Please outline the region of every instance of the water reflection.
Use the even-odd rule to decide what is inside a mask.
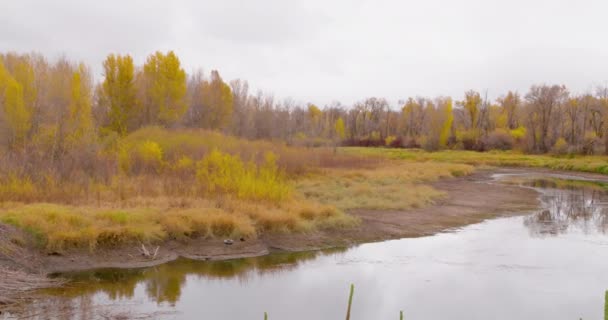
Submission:
[[[608,194],[605,183],[601,182],[560,179],[534,179],[521,184],[536,188],[542,192],[541,200],[543,204],[543,210],[524,218],[524,225],[529,228],[531,234],[535,236],[553,236],[570,232],[583,232],[584,234],[597,233],[605,234],[608,230]]]
[[[78,297],[100,293],[104,293],[112,300],[129,299],[134,298],[137,286],[143,286],[147,297],[158,304],[165,303],[173,307],[180,299],[182,289],[190,276],[209,280],[236,279],[245,286],[253,276],[269,275],[287,272],[315,258],[343,252],[347,249],[338,248],[329,250],[289,253],[278,253],[266,256],[222,261],[198,261],[186,259],[181,259],[155,267],[139,269],[106,269],[65,274],[60,275],[73,281],[67,286],[62,288],[46,289],[45,294],[56,295],[60,294],[65,297]]]
[[[519,176],[509,181],[542,190],[544,209],[531,215],[493,219],[457,230],[426,237],[366,244],[346,250],[275,254],[263,257],[214,262],[182,260],[151,268],[128,270],[101,270],[69,274],[74,281],[67,287],[45,291],[46,296],[28,307],[23,314],[35,319],[98,319],[143,318],[153,311],[158,319],[261,319],[266,310],[272,319],[343,319],[349,283],[354,282],[358,288],[353,303],[353,319],[393,319],[400,309],[410,319],[600,319],[604,301],[600,298],[608,283],[607,219],[608,196],[605,185],[592,182],[549,178],[539,179]]]

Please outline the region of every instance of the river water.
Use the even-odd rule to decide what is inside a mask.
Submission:
[[[593,182],[530,176],[501,176],[501,183],[516,183],[542,191],[543,209],[521,216],[495,219],[426,237],[405,239],[358,245],[349,249],[318,252],[292,253],[278,253],[264,257],[215,262],[180,260],[156,267],[132,270],[101,270],[67,274],[74,281],[64,288],[45,291],[46,298],[38,299],[25,314],[40,318],[54,314],[58,317],[85,319],[121,317],[172,319],[262,319],[266,311],[269,319],[344,319],[350,283],[355,285],[351,319],[398,319],[400,309],[407,319],[601,319],[604,315],[605,293],[608,287],[608,196],[606,185]]]

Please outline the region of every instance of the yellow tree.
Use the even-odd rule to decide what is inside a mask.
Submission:
[[[66,120],[66,141],[69,146],[74,147],[89,143],[93,137],[93,126],[91,104],[91,89],[92,85],[85,66],[82,63],[73,74],[71,82],[71,90],[70,103],[68,109],[68,116]]]
[[[231,119],[234,107],[234,101],[232,91],[229,85],[224,82],[220,76],[218,71],[215,70],[211,72],[210,81],[204,81],[202,84],[201,96],[203,109],[202,116],[202,126],[213,129],[220,129],[226,127]]]
[[[313,104],[309,104],[308,107],[308,116],[310,123],[311,132],[310,133],[314,136],[318,136],[320,133],[320,121],[323,114],[323,112],[320,108]]]
[[[24,102],[24,94],[23,87],[19,82],[15,80],[5,67],[2,60],[0,58],[0,105],[4,114],[5,120],[10,130],[13,142],[17,143],[24,142],[27,134],[31,127],[32,112],[31,109],[27,108]]]
[[[119,55],[110,54],[103,63],[105,77],[102,86],[102,93],[109,106],[109,129],[117,132],[121,135],[125,135],[133,126],[136,115],[136,108],[137,104],[136,97],[136,90],[134,80],[134,64],[131,56],[127,55],[123,56]]]
[[[426,114],[424,108],[425,99],[421,98],[416,99],[409,97],[402,107],[402,131],[405,136],[413,138],[417,138],[421,134],[422,126]]]
[[[446,147],[450,136],[452,132],[452,125],[454,120],[452,102],[451,98],[446,98],[442,103],[442,108],[441,112],[444,114],[443,119],[443,123],[442,128],[440,133],[439,142],[440,147]]]
[[[36,83],[36,77],[31,57],[27,55],[21,55],[23,56],[18,56],[17,60],[11,72],[15,80],[22,86],[23,90],[23,97],[25,108],[29,111],[27,112],[33,113],[34,107],[36,103],[38,93],[38,89]]]
[[[345,137],[345,125],[343,120],[342,117],[340,117],[335,121],[334,128],[336,136],[340,139],[344,139]]]
[[[518,127],[517,117],[517,113],[519,108],[521,104],[521,99],[518,93],[516,92],[509,91],[506,96],[499,98],[498,101],[502,110],[502,115],[507,118],[505,120],[507,128],[512,130]]]
[[[469,129],[477,129],[479,125],[479,115],[482,102],[480,94],[477,92],[472,90],[465,93],[465,100],[461,102],[461,104],[465,110],[468,116],[469,122]]]
[[[181,68],[179,59],[172,50],[165,54],[157,52],[149,56],[144,66],[144,72],[146,91],[146,120],[148,123],[159,122],[168,125],[178,122],[187,110],[187,105],[185,99],[187,86],[186,85],[186,76],[185,71]]]

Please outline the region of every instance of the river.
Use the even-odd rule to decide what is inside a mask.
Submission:
[[[156,267],[130,270],[96,270],[61,275],[74,280],[66,287],[44,291],[24,314],[40,319],[53,314],[58,317],[88,319],[119,317],[173,319],[262,319],[267,311],[269,319],[344,319],[350,283],[355,285],[351,319],[399,319],[399,311],[403,310],[406,319],[601,319],[604,315],[605,292],[608,286],[608,193],[605,184],[586,181],[529,176],[499,176],[500,183],[517,183],[542,192],[543,209],[524,215],[495,219],[426,237],[404,239],[359,245],[348,249],[298,253],[276,253],[263,257],[214,262],[179,260]]]

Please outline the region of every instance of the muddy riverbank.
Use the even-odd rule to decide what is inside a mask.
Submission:
[[[86,250],[72,250],[67,252],[47,254],[32,248],[31,241],[25,233],[9,226],[1,225],[2,233],[0,240],[0,265],[14,269],[21,269],[38,273],[49,273],[108,267],[127,268],[142,267],[160,264],[182,257],[201,260],[219,260],[264,255],[276,250],[295,251],[311,250],[334,247],[343,247],[360,243],[407,237],[417,237],[433,234],[447,229],[466,225],[497,216],[517,214],[538,207],[537,193],[532,190],[519,187],[492,183],[492,174],[498,173],[523,172],[518,169],[500,169],[498,170],[480,170],[469,176],[442,180],[431,184],[437,189],[446,193],[446,197],[429,207],[403,211],[354,210],[349,213],[362,219],[360,225],[355,228],[343,230],[329,230],[298,234],[275,234],[263,235],[256,239],[237,240],[231,245],[225,245],[222,239],[199,239],[186,242],[170,241],[160,244],[155,260],[147,258],[141,255],[141,247],[137,245],[108,249],[99,249],[94,252]],[[152,252],[157,248],[153,246],[146,249]],[[542,173],[542,170],[526,171]]]
[[[0,267],[16,270],[22,270],[36,275],[60,272],[100,268],[135,268],[162,264],[181,257],[198,260],[221,260],[245,257],[262,256],[274,251],[301,251],[337,247],[347,247],[355,244],[401,238],[426,236],[452,228],[460,227],[496,217],[522,214],[539,207],[538,193],[533,189],[494,183],[492,176],[496,174],[522,173],[544,175],[548,174],[574,176],[578,178],[605,180],[604,176],[591,174],[540,170],[503,168],[479,170],[472,175],[438,181],[432,184],[436,189],[445,192],[446,196],[432,206],[404,211],[354,210],[350,213],[362,219],[360,225],[355,228],[343,230],[328,230],[310,233],[296,234],[277,234],[263,235],[256,239],[237,240],[231,245],[225,245],[221,239],[216,240],[200,239],[186,242],[170,241],[160,244],[155,259],[150,259],[142,256],[140,247],[136,245],[111,249],[100,249],[93,252],[85,251],[71,251],[59,254],[49,254],[35,249],[29,236],[23,232],[6,225],[0,225]],[[146,248],[150,251],[155,251],[156,247]]]

